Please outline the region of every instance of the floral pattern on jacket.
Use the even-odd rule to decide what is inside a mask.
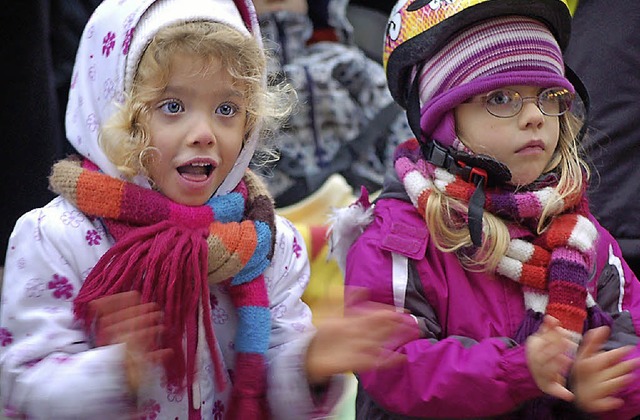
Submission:
[[[90,219],[62,198],[57,198],[43,208],[32,210],[19,220],[10,239],[4,276],[0,328],[0,382],[5,413],[36,419],[103,418],[128,418],[133,411],[142,419],[187,419],[189,403],[186,392],[179,393],[162,379],[163,371],[160,367],[145,381],[135,401],[128,393],[122,363],[124,350],[122,344],[95,348],[74,319],[72,303],[84,280],[100,257],[114,243],[98,219]],[[300,299],[309,278],[309,269],[304,241],[287,220],[278,216],[276,245],[273,262],[264,274],[271,303],[272,331],[268,353],[268,400],[275,419],[309,418],[329,411],[340,395],[341,385],[331,386],[326,399],[320,402],[314,400],[304,373],[302,357],[314,329],[309,308]],[[211,319],[227,372],[233,369],[233,347],[237,318],[225,286],[211,286]],[[213,388],[213,367],[206,351],[200,351],[197,387],[204,419],[219,419],[224,413],[230,386],[222,393]],[[82,398],[73,397],[80,390]]]

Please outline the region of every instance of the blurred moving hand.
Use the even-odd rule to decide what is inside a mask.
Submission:
[[[568,401],[572,401],[574,397],[573,393],[566,388],[566,377],[570,369],[578,346],[571,338],[569,332],[561,327],[559,320],[546,314],[537,332],[528,337],[525,343],[528,367],[539,389],[549,395]]]
[[[419,337],[418,327],[414,319],[408,314],[399,311],[393,306],[367,301],[367,291],[350,288],[345,291],[345,307],[343,314],[339,314],[343,305],[324,302],[325,309],[320,309],[323,313],[317,325],[318,329],[309,346],[306,357],[306,366],[309,383],[315,385],[325,383],[332,375],[349,372],[355,373],[375,369],[383,369],[405,361],[405,356],[395,351],[400,346]]]
[[[604,352],[602,347],[610,335],[610,327],[601,327],[588,331],[585,335],[579,349],[571,374],[571,384],[576,398],[575,403],[581,409],[590,413],[598,413],[612,410],[618,408],[624,404],[623,400],[615,395],[635,379],[633,372],[640,364],[638,359],[624,359],[634,349],[631,345]]]
[[[124,365],[126,370],[126,374],[131,392],[136,393],[150,364],[160,364],[166,361],[174,352],[170,349],[162,347],[165,328],[162,324],[162,312],[155,302],[141,304],[139,291],[129,291],[97,299],[90,303],[90,308],[94,322],[95,346],[105,346],[115,344],[125,344],[126,348]]]

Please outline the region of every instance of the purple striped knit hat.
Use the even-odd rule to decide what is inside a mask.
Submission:
[[[531,85],[543,88],[562,87],[574,92],[574,88],[564,75],[564,65],[561,50],[555,38],[546,25],[537,20],[520,16],[507,16],[487,20],[468,28],[457,35],[436,54],[422,65],[419,76],[420,124],[423,134],[429,139],[434,139],[445,146],[452,146],[459,149],[463,147],[456,134],[453,110],[456,106],[473,96],[504,86],[513,85]]]

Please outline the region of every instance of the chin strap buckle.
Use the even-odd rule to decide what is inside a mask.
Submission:
[[[472,167],[468,179],[468,181],[473,183],[477,186],[480,182],[482,182],[484,187],[486,188],[488,180],[488,175],[486,171],[486,170],[480,168],[474,167]]]
[[[457,163],[461,169],[460,174],[468,182],[472,183],[477,186],[482,182],[483,187],[487,188],[488,179],[488,175],[486,170],[481,168],[475,167],[471,167],[467,166],[464,162],[458,161]]]
[[[452,174],[459,175],[468,182],[472,183],[477,186],[481,180],[485,189],[488,182],[488,174],[486,170],[475,166],[469,166],[462,161],[456,160],[446,148],[435,142],[432,141],[427,143],[420,142],[423,155],[427,161],[439,167],[446,169]]]
[[[457,171],[457,167],[459,166],[449,151],[449,150],[434,141],[428,142],[420,142],[422,153],[425,159],[436,166],[443,168],[455,174]]]
[[[460,174],[469,182],[476,186],[476,187],[469,201],[468,214],[468,225],[472,242],[476,247],[480,247],[482,243],[482,227],[483,221],[482,221],[485,202],[485,189],[487,185],[488,175],[485,169],[474,167],[470,167],[461,162],[457,162],[461,169]]]
[[[476,248],[482,246],[483,222],[483,216],[485,201],[485,191],[488,181],[488,174],[486,170],[478,167],[469,166],[460,160],[456,161],[448,150],[437,143],[433,141],[427,143],[421,142],[422,153],[426,160],[437,166],[444,168],[453,174],[459,175],[468,182],[472,183],[476,187],[470,198],[468,205],[468,224],[471,241]]]

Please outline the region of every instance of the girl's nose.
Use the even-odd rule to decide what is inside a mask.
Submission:
[[[520,124],[526,127],[533,126],[539,128],[544,122],[544,115],[539,108],[536,101],[524,101],[522,109],[519,114]]]
[[[197,146],[211,146],[215,144],[216,138],[214,133],[214,129],[212,121],[208,118],[197,118],[193,123],[190,134],[189,139],[190,145]]]

